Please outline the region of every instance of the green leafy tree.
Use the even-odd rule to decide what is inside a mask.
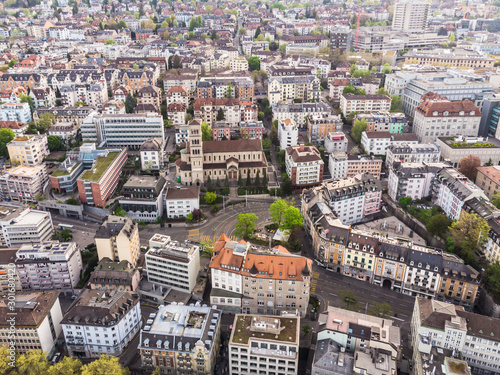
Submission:
[[[385,63],[382,67],[381,72],[384,74],[388,74],[392,73],[392,69],[390,65],[391,64]]]
[[[452,222],[446,215],[442,214],[436,214],[430,218],[426,225],[427,232],[432,236],[442,236],[448,229]]]
[[[238,32],[239,35],[245,35],[246,33],[246,29],[244,29],[243,27],[239,29]]]
[[[474,213],[463,212],[459,220],[454,222],[453,223],[450,228],[451,235],[454,241],[454,244],[459,246],[466,253],[461,255],[473,254],[475,250],[480,250],[486,242],[488,238],[490,228],[486,220],[480,216]]]
[[[354,141],[359,144],[361,140],[362,134],[367,128],[367,122],[364,118],[360,120],[356,120],[354,126],[353,126],[351,131],[351,135]]]
[[[32,111],[34,107],[33,98],[30,96],[22,93],[18,96],[19,98],[21,103],[28,103],[30,107],[30,108]]]
[[[19,375],[43,374],[47,374],[50,367],[50,364],[45,354],[40,350],[32,350],[22,355],[18,356],[16,363],[17,371]]]
[[[497,303],[500,301],[500,262],[496,262],[488,265],[485,274],[484,272],[484,277],[483,281],[489,293],[493,295],[494,298]]]
[[[411,204],[412,200],[412,198],[410,197],[400,197],[399,200],[400,205],[405,209],[407,206]]]
[[[15,60],[10,60],[8,64],[9,68],[11,68],[18,62]]]
[[[260,70],[260,58],[257,56],[250,56],[248,60],[249,69],[252,71],[256,71]]]
[[[127,213],[121,206],[119,206],[115,209],[114,214],[116,216],[124,217],[128,214]]]
[[[258,28],[257,28],[254,36],[254,40],[255,38],[256,40],[261,33],[261,29],[259,25]]]
[[[129,375],[129,370],[124,368],[120,365],[118,357],[111,357],[103,354],[100,358],[82,367],[81,375]]]
[[[109,41],[108,39],[105,43],[105,45],[113,45],[117,43],[115,41],[110,39]]]
[[[355,311],[359,310],[361,306],[361,304],[357,298],[357,297],[353,291],[349,290],[340,290],[341,306],[344,309]]]
[[[58,151],[61,149],[62,143],[61,139],[59,136],[49,135],[47,138],[48,147],[50,151]]]
[[[130,93],[126,96],[125,105],[126,113],[132,113],[134,109],[137,105],[137,101]]]
[[[211,141],[212,139],[212,133],[210,127],[208,123],[203,122],[201,125],[202,139],[204,141]]]
[[[365,89],[357,88],[355,94],[358,95],[366,95],[366,93]]]
[[[232,98],[233,96],[233,91],[234,93],[233,87],[231,82],[229,81],[227,85],[227,89],[226,91],[225,98]]]
[[[7,146],[7,144],[11,142],[15,137],[15,133],[10,129],[9,129],[4,128],[0,129],[0,155],[4,157],[8,157],[9,156]]]
[[[498,192],[497,192],[493,194],[491,201],[494,206],[498,208],[500,208],[500,193]]]
[[[248,169],[247,168],[247,172],[246,185],[247,187],[252,185],[251,180],[250,174],[250,170]]]
[[[391,98],[391,111],[402,111],[402,101],[401,97],[397,95],[393,95]]]
[[[286,211],[289,206],[286,201],[280,198],[281,199],[278,199],[270,205],[269,209],[269,213],[271,220],[272,223],[277,225],[280,226],[282,225],[284,219],[284,215]]]
[[[293,192],[293,186],[291,181],[289,177],[287,175],[283,180],[282,189],[282,193],[287,196],[292,194]]]
[[[216,201],[217,197],[216,193],[212,192],[207,192],[205,195],[204,199],[205,203],[209,204],[210,205]]]
[[[283,224],[281,225],[280,229],[286,230],[290,230],[294,228],[296,226],[303,226],[304,224],[302,215],[299,209],[293,206],[289,206],[286,210],[284,214],[283,220]]]
[[[204,257],[212,258],[214,254],[213,252],[214,246],[215,244],[213,240],[209,239],[205,239],[200,242],[200,247],[202,251],[202,252],[201,256]]]
[[[384,87],[380,88],[376,91],[377,96],[378,95],[383,95],[390,96],[388,91],[383,88]]]
[[[52,125],[56,122],[56,117],[51,113],[44,113],[39,116],[39,120],[36,124],[36,128],[41,132],[45,132],[49,130]]]
[[[354,94],[356,93],[356,89],[351,85],[344,87],[343,92],[343,94]]]
[[[126,29],[127,27],[127,25],[125,21],[122,20],[118,22],[118,27],[121,29]]]
[[[381,318],[388,318],[393,316],[393,311],[391,305],[387,302],[374,302],[370,307],[368,310],[368,314],[374,316]]]
[[[253,213],[248,213],[244,214],[238,214],[238,223],[236,224],[236,228],[235,233],[238,237],[248,239],[252,235],[256,228],[256,224],[258,217]]]

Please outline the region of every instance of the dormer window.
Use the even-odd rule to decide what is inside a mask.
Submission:
[[[413,266],[414,265],[414,261],[410,261],[410,265]]]
[[[418,267],[422,267],[422,263],[418,263]]]
[[[470,114],[472,116],[476,115],[475,114],[475,111],[471,111]]]
[[[433,116],[438,116],[438,111],[434,111],[433,114]]]
[[[430,269],[430,265],[426,265],[426,269],[429,270]]]
[[[437,272],[438,272],[438,267],[436,267],[438,266],[434,267],[434,271]]]
[[[444,116],[448,116],[449,114],[448,110],[447,112],[446,110],[443,114]]]

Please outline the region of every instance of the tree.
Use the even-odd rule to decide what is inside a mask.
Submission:
[[[356,89],[355,95],[366,95],[366,90],[361,88],[357,88],[359,89]]]
[[[8,64],[8,67],[11,68],[18,62],[15,60],[10,60]]]
[[[250,169],[247,169],[247,175],[246,182],[246,186],[250,186],[252,185],[251,180],[250,173]]]
[[[128,214],[127,213],[121,206],[118,206],[115,210],[113,214],[116,216],[123,217],[124,217]]]
[[[353,126],[351,131],[351,135],[354,141],[359,144],[361,140],[362,133],[367,130],[367,122],[364,118],[360,120],[356,120],[354,126]]]
[[[258,114],[258,121],[263,121],[265,116],[265,113],[261,111],[259,111]]]
[[[149,19],[147,20],[141,21],[141,25],[142,29],[147,29],[154,30],[156,26],[153,20]]]
[[[361,305],[356,296],[354,292],[350,290],[340,290],[341,306],[343,308],[348,310],[355,311],[359,309]]]
[[[129,93],[126,97],[125,103],[126,113],[132,113],[137,104],[137,100]]]
[[[219,37],[216,31],[214,31],[216,30],[212,31],[210,39],[211,38],[213,40],[219,39]]]
[[[217,197],[216,193],[212,192],[207,192],[204,197],[205,204],[206,203],[210,205],[216,201]]]
[[[75,358],[68,357],[64,357],[61,361],[51,366],[50,367],[47,374],[50,375],[79,375],[81,372],[82,364],[80,360]]]
[[[258,26],[255,33],[254,38],[254,39],[258,39],[257,38],[261,33],[261,31],[260,26]]]
[[[293,186],[291,181],[289,177],[287,176],[283,179],[282,190],[282,191],[284,195],[291,195],[293,192]]]
[[[7,146],[8,142],[9,143],[15,138],[15,134],[11,129],[3,128],[1,129],[0,130],[0,156],[7,157],[9,156]]]
[[[385,63],[382,67],[381,72],[384,74],[388,74],[392,73],[392,69],[390,65],[391,64]]]
[[[120,365],[118,357],[111,357],[103,354],[100,358],[82,367],[81,375],[128,375],[129,371]]]
[[[59,136],[49,135],[47,138],[48,147],[50,151],[58,151],[61,149],[61,145],[62,145],[61,139]]]
[[[256,228],[256,222],[259,218],[253,213],[248,213],[244,214],[238,214],[238,223],[236,224],[236,228],[235,233],[238,237],[247,239],[252,235]]]
[[[399,200],[400,205],[405,209],[407,206],[411,204],[412,200],[412,198],[410,197],[400,197]]]
[[[214,8],[210,5],[207,5],[205,8],[206,11],[208,15],[210,15],[213,9]]]
[[[175,55],[172,59],[172,69],[182,69],[182,61],[180,56],[179,55]]]
[[[354,94],[356,93],[356,89],[351,85],[344,87],[343,92],[343,94],[347,94],[349,93]]]
[[[209,239],[205,239],[200,242],[200,247],[202,251],[202,252],[201,256],[204,257],[212,258],[214,254],[213,253],[214,244],[215,244],[213,240]]]
[[[455,245],[457,245],[466,253],[461,255],[473,254],[475,250],[480,250],[481,248],[486,242],[488,238],[490,228],[486,220],[477,214],[473,213],[462,212],[460,219],[452,224],[450,230]]]
[[[304,224],[302,215],[299,209],[293,206],[289,206],[286,210],[284,214],[283,221],[283,223],[280,229],[285,230],[290,230],[294,228],[296,226],[303,226]]]
[[[451,32],[449,36],[448,41],[451,43],[455,42],[455,33]]]
[[[239,35],[245,35],[246,33],[246,29],[244,29],[243,27],[239,29],[238,32]]]
[[[383,95],[390,96],[388,91],[383,88],[384,87],[380,88],[376,91],[377,96],[378,95]]]
[[[270,205],[269,209],[269,213],[271,220],[272,223],[278,225],[276,226],[281,226],[282,223],[284,218],[284,215],[288,207],[289,207],[286,201],[280,198],[281,199],[278,199]]]
[[[231,82],[229,81],[227,85],[227,89],[226,91],[225,98],[232,98],[233,96],[233,87]]]
[[[33,98],[30,96],[22,93],[20,94],[19,95],[20,103],[28,103],[30,107],[31,110],[33,110],[34,106],[33,102]]]
[[[257,56],[252,56],[248,58],[248,62],[249,68],[251,71],[258,70],[260,70],[260,58]]]
[[[32,350],[22,355],[17,357],[16,365],[18,374],[21,375],[42,374],[46,374],[50,368],[50,364],[45,354],[40,350]]]
[[[397,95],[393,95],[391,98],[391,111],[402,111],[402,101],[401,97]]]
[[[391,305],[387,302],[374,302],[370,307],[368,310],[368,314],[374,316],[381,318],[388,318],[393,316],[393,311]]]
[[[216,119],[217,121],[221,121],[225,119],[225,115],[223,110],[222,108],[218,108],[220,109],[218,110]]]
[[[458,171],[468,178],[472,181],[476,181],[475,180],[477,173],[477,167],[481,167],[481,161],[479,157],[472,155],[468,155],[470,156],[465,157],[460,160],[459,165]]]
[[[202,139],[202,141],[211,141],[212,139],[212,133],[210,127],[208,123],[203,122],[201,125]]]
[[[439,36],[444,36],[448,34],[448,32],[446,28],[442,27],[440,27],[437,34]]]
[[[491,201],[494,206],[498,208],[500,208],[500,193],[498,192],[497,192],[493,194]]]
[[[108,39],[105,43],[105,45],[113,45],[117,43],[115,41],[110,39],[109,41]]]
[[[452,222],[446,215],[442,214],[436,214],[430,218],[426,225],[427,232],[432,236],[442,236],[448,229]]]
[[[125,21],[122,20],[118,22],[118,27],[121,29],[126,29],[127,27],[127,25]]]
[[[39,116],[39,119],[36,125],[37,130],[41,132],[46,132],[56,121],[56,117],[51,113],[44,113]]]
[[[36,194],[35,199],[38,202],[44,201],[46,198],[47,197],[43,194],[40,193]]]

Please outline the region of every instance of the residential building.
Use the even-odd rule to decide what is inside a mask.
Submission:
[[[350,155],[342,151],[335,151],[329,155],[329,169],[332,179],[342,179],[355,176],[361,174],[370,174],[377,179],[380,179],[382,167],[383,159],[374,156]]]
[[[495,194],[499,192],[500,188],[500,166],[485,166],[481,167],[477,167],[476,185],[481,188],[487,197],[491,200]]]
[[[28,124],[19,122],[20,121],[0,121],[0,129],[9,129],[13,131],[16,137],[24,136],[24,132],[28,129]]]
[[[450,168],[446,168],[437,172],[434,182],[432,192],[433,203],[440,206],[449,218],[453,220],[458,220],[460,217],[464,203],[473,198],[483,199],[487,200],[486,194],[482,190],[466,177],[456,170]]]
[[[41,291],[37,292],[17,292],[16,295],[14,310],[9,306],[6,297],[0,301],[0,316],[6,317],[0,321],[0,343],[7,346],[13,339],[15,342],[15,348],[17,353],[22,354],[35,350],[39,350],[43,353],[47,353],[50,358],[55,352],[55,345],[58,338],[62,331],[61,327],[62,311],[58,296],[59,296],[59,291]],[[9,316],[15,316],[17,324],[16,329],[12,331],[12,322],[6,318]]]
[[[189,243],[180,243],[176,241],[170,241],[162,247],[149,250],[145,256],[145,266],[149,282],[165,286],[179,291],[188,293],[192,292],[196,284],[198,275],[200,268],[200,248]]]
[[[443,66],[450,67],[454,67],[462,69],[492,69],[496,60],[485,53],[478,51],[474,51],[469,49],[457,48],[451,50],[440,48],[441,49],[427,50],[412,49],[405,56],[405,63],[410,64],[419,64]]]
[[[307,76],[274,76],[269,79],[268,90],[269,101],[271,105],[282,103],[289,103],[299,99],[305,102],[310,100],[319,101],[320,95],[320,79],[313,75],[309,75]]]
[[[492,137],[471,137],[459,135],[447,137],[437,137],[435,144],[441,149],[441,159],[448,162],[456,168],[458,168],[462,159],[471,155],[478,157],[481,161],[482,166],[488,163],[495,165],[500,164],[500,154],[499,150],[500,146],[500,140]]]
[[[458,134],[465,136],[477,136],[481,117],[481,112],[470,100],[466,99],[459,102],[452,102],[442,97],[435,97],[431,94],[422,98],[423,101],[416,107],[413,124],[413,130],[418,136],[420,142],[425,143],[430,143],[435,141],[439,137],[452,136]]]
[[[415,133],[396,133],[392,134],[388,132],[363,132],[362,134],[361,143],[365,152],[369,154],[380,155],[385,155],[389,146],[392,145],[400,146],[404,144],[406,145],[413,144],[419,144],[418,137]]]
[[[226,122],[222,120],[221,121],[217,121],[213,124],[211,128],[212,132],[212,139],[215,140],[230,140],[231,138],[231,131],[232,129],[234,135],[237,132],[239,132],[241,137],[241,132],[237,129],[234,128],[231,123]],[[180,134],[178,135],[182,142],[183,136],[184,135]],[[198,120],[191,120],[194,121],[200,121]]]
[[[300,317],[292,315],[286,315],[280,316],[236,314],[234,318],[233,327],[229,341],[229,347],[228,352],[230,353],[229,374],[236,375],[250,373],[258,367],[259,373],[269,375],[278,373],[283,374],[298,374],[300,326]]]
[[[186,116],[187,106],[183,104],[178,103],[174,103],[167,106],[167,111],[168,119],[177,130],[180,126],[185,125],[186,121]]]
[[[153,105],[157,112],[160,112],[160,107],[162,99],[162,96],[160,88],[153,86],[146,86],[137,91],[136,95],[137,101],[137,107],[144,106],[148,106]],[[167,105],[170,104],[167,98]],[[168,94],[167,97],[168,99]]]
[[[119,200],[120,207],[127,212],[127,217],[139,222],[157,222],[163,215],[163,195],[165,187],[165,180],[163,176],[132,175],[124,185],[121,191],[121,197]]]
[[[175,86],[183,86],[187,87],[190,93],[194,93],[196,89],[196,83],[198,78],[198,74],[190,74],[183,73],[179,74],[172,74],[166,75],[163,79],[163,83],[164,91],[167,92],[171,88]]]
[[[242,121],[239,125],[239,131],[242,139],[257,139],[262,140],[264,133],[264,126],[262,121]]]
[[[196,89],[196,99],[201,98],[213,98],[217,99],[230,98],[237,98],[241,101],[248,101],[252,102],[255,96],[254,83],[250,77],[242,75],[236,74],[232,76],[216,77],[209,76],[201,78]]]
[[[46,148],[47,138],[33,135],[28,135],[15,138],[7,144],[8,154],[12,164],[13,163],[23,166],[33,167],[42,164],[44,157],[49,155],[48,149]]]
[[[0,105],[0,121],[17,121],[23,123],[30,123],[32,120],[31,111],[30,107],[28,103],[5,103]]]
[[[21,86],[26,89],[30,88],[32,90],[37,87],[47,87],[47,79],[45,75],[33,73],[4,73],[0,78],[0,90],[2,91],[15,88]]]
[[[278,137],[280,145],[280,150],[284,150],[288,147],[296,146],[298,142],[298,127],[291,119],[286,119],[278,122]]]
[[[97,358],[104,354],[112,356],[120,356],[142,326],[139,294],[114,288],[105,290],[84,289],[65,314],[61,322],[67,350],[70,356],[78,356],[82,358]]]
[[[346,117],[352,112],[372,112],[389,111],[391,108],[391,100],[388,96],[376,94],[374,95],[364,95],[346,94],[342,94],[340,98],[340,108],[344,116]]]
[[[181,158],[176,161],[176,173],[181,179],[181,183],[185,185],[199,185],[205,183],[208,177],[212,180],[228,178],[230,180],[235,181],[239,178],[239,174],[252,178],[256,178],[257,174],[264,177],[265,169],[267,172],[267,161],[262,149],[261,141],[257,139],[253,140],[202,141],[201,132],[201,125],[199,121],[192,121],[189,125],[189,142],[185,151],[181,152]]]
[[[404,0],[398,0],[394,6],[394,13],[392,25],[392,31],[400,31],[412,33],[421,33],[426,29],[430,10],[430,4],[422,1]]]
[[[82,173],[77,180],[77,184],[80,201],[86,204],[98,207],[105,207],[107,201],[112,195],[118,185],[118,181],[127,158],[127,149],[112,151],[106,150],[107,152],[101,156],[97,156],[93,161],[92,168]]]
[[[331,153],[337,151],[347,152],[348,146],[348,140],[344,132],[332,132],[327,135],[324,142],[325,153]]]
[[[165,94],[166,96],[166,100],[167,106],[174,103],[183,104],[187,107],[189,104],[189,92],[187,87],[185,86],[173,86],[167,90]]]
[[[145,327],[141,329],[138,347],[141,358],[141,367],[149,371],[159,368],[161,373],[171,374],[195,373],[201,375],[213,375],[216,362],[218,358],[220,343],[220,329],[222,312],[214,307],[198,306],[186,306],[175,303],[167,305],[160,305],[157,312],[150,314]]]
[[[25,244],[20,247],[16,254],[15,264],[23,290],[56,290],[71,294],[79,281],[82,268],[82,260],[80,250],[75,242],[45,241],[39,244]]]
[[[145,141],[152,138],[159,138],[163,140],[165,137],[164,125],[162,116],[156,113],[149,113],[140,114],[105,114],[99,115],[96,113],[89,115],[83,122],[81,127],[82,139],[109,147],[125,147],[131,150],[138,150]]]
[[[249,70],[248,64],[247,60],[241,57],[242,58],[238,58],[230,60],[229,64],[229,68],[234,72],[245,71],[245,72]]]
[[[62,105],[67,106],[74,106],[78,103],[84,103],[89,106],[95,107],[101,110],[103,106],[108,100],[108,87],[106,82],[104,79],[103,81],[86,84],[81,84],[63,85],[60,89]]]
[[[410,162],[397,162],[393,163],[389,170],[388,183],[388,194],[394,201],[398,201],[402,197],[410,197],[414,200],[419,200],[428,197],[432,192],[434,179],[438,171],[444,168],[449,168],[449,165],[441,162],[418,162],[414,163]]]
[[[307,118],[308,135],[309,141],[315,144],[323,143],[330,132],[341,132],[343,125],[340,115],[322,115],[312,114]]]
[[[196,186],[187,186],[185,187],[167,187],[165,193],[165,206],[166,214],[169,219],[176,218],[181,218],[185,217],[192,212],[199,209],[199,188]]]
[[[7,200],[21,202],[36,202],[36,196],[39,194],[43,194],[45,184],[48,180],[45,163],[31,167],[25,166],[19,166],[6,171],[0,175],[0,196],[3,200]]]
[[[485,98],[481,110],[481,118],[479,132],[478,136],[487,137],[494,137],[500,139],[500,129],[499,125],[500,115],[500,97],[493,97],[491,98]]]
[[[140,252],[140,245],[138,229],[138,224],[129,218],[109,215],[105,221],[98,230],[95,237],[95,241],[97,248],[99,259],[108,258],[114,261],[120,262],[124,260],[128,261],[131,265],[135,267],[139,258]]]
[[[164,160],[163,139],[157,138],[152,138],[143,142],[140,147],[141,169],[144,170],[158,170],[162,168],[164,164]]]
[[[356,115],[353,121],[365,119],[367,124],[366,132],[378,132],[383,131],[391,133],[401,133],[405,132],[408,126],[408,120],[404,113],[380,112],[374,112],[370,113],[361,113]]]
[[[51,107],[55,106],[55,92],[49,86],[41,88],[33,88],[29,94],[33,99],[33,104],[34,108],[43,107]]]
[[[78,106],[74,107],[68,106],[63,107],[39,108],[33,114],[34,121],[38,121],[40,115],[45,113],[49,113],[55,116],[55,121],[65,123],[74,123],[80,126],[84,120],[88,117],[90,113],[94,112],[96,109],[90,106]]]
[[[0,241],[1,247],[18,248],[23,245],[30,242],[39,243],[50,240],[54,233],[54,229],[51,218],[50,213],[33,210],[28,208],[15,212],[19,209],[11,206],[0,206],[0,226],[1,226]]]
[[[273,120],[278,120],[282,121],[288,119],[292,120],[300,128],[306,127],[308,117],[315,114],[320,115],[329,116],[332,112],[332,108],[328,104],[324,103],[320,103],[281,103],[272,106],[273,114]]]
[[[107,258],[101,259],[89,278],[89,288],[95,290],[112,290],[114,289],[132,292],[136,290],[139,286],[141,276],[139,270],[131,265],[128,261],[124,260],[120,262],[115,262]]]
[[[323,339],[321,340],[317,340],[316,348],[311,368],[311,373],[315,375],[343,375],[352,373],[352,369],[354,368],[354,357],[350,352],[345,352],[345,348],[332,339]]]
[[[313,146],[297,145],[286,148],[285,158],[286,170],[293,187],[298,188],[313,186],[319,184],[323,181],[324,163],[317,148]]]
[[[463,307],[424,298],[416,298],[411,324],[411,340],[413,348],[413,355],[414,371],[421,374],[426,367],[431,372],[440,363],[430,363],[431,358],[440,358],[435,353],[447,351],[449,357],[459,354],[462,361],[460,368],[471,367],[471,373],[493,374],[498,372],[499,366],[499,354],[496,349],[499,345],[498,338],[499,319],[464,311]]]
[[[119,85],[125,86],[129,86],[133,91],[137,91],[145,87],[152,86],[156,85],[156,79],[158,78],[153,71],[149,70],[128,70],[126,71],[120,71],[117,78]]]
[[[47,135],[50,136],[50,135],[59,137],[61,139],[61,143],[63,147],[69,147],[73,141],[77,141],[77,137],[79,136],[79,132],[80,128],[77,124],[70,122],[62,123],[64,122],[59,122],[52,125],[47,132]]]
[[[212,288],[210,298],[210,303],[228,311],[247,314],[258,314],[279,315],[285,312],[298,312],[302,317],[306,314],[309,298],[312,267],[312,261],[302,256],[291,254],[282,246],[278,246],[272,249],[256,247],[244,241],[232,241],[223,234],[216,242],[214,246],[214,256],[211,260],[210,265]]]
[[[435,144],[403,144],[401,145],[391,145],[387,148],[385,164],[389,169],[393,167],[394,163],[436,163],[440,161],[440,154],[441,156],[440,148]]]
[[[329,35],[330,39],[330,47],[332,50],[339,49],[342,51],[350,51],[352,40],[352,32],[349,26],[341,25],[336,25],[334,30],[330,31]]]

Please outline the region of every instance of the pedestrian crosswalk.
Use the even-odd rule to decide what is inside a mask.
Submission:
[[[312,272],[312,277],[311,281],[310,294],[315,293],[316,288],[318,280],[319,280],[319,273],[317,272]]]
[[[200,238],[200,241],[214,242],[218,240],[219,236],[211,235],[202,235],[198,238]],[[229,239],[233,241],[237,241],[239,239],[235,236],[228,236]]]

